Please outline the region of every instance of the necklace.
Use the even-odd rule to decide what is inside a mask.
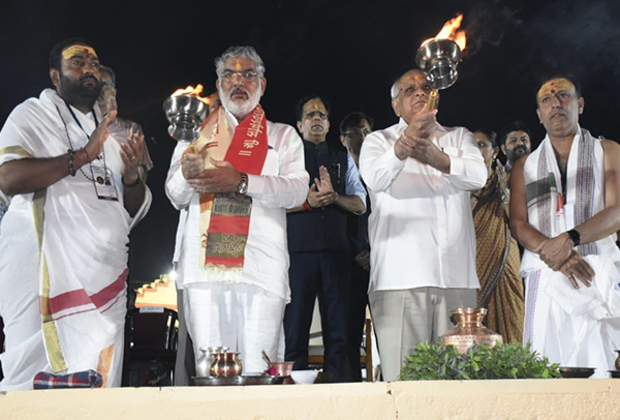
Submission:
[[[67,125],[57,105],[55,105],[61,120],[63,123],[70,150],[72,154],[76,152],[71,141],[69,134]],[[106,185],[109,185],[110,181],[108,177],[107,165],[105,153],[105,143],[102,147],[102,151],[100,155],[95,158],[97,159],[101,159],[100,156],[102,156],[105,177],[104,181]],[[84,130],[79,121],[71,109],[69,105],[65,102],[75,121],[85,134],[90,141],[90,137]],[[86,179],[94,183],[97,181],[85,173],[81,166],[79,170]],[[98,125],[98,122],[93,110],[93,115],[96,125]],[[92,174],[92,167],[91,162],[88,162],[90,168]]]

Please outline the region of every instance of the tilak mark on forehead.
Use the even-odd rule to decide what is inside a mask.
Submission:
[[[77,55],[85,55],[83,56],[91,55],[97,58],[97,55],[92,47],[83,45],[73,45],[62,51],[62,55],[65,60],[68,60],[73,57]]]
[[[569,91],[575,86],[568,79],[564,78],[553,79],[548,81],[539,89],[538,93],[538,97],[541,98],[549,94],[554,94],[559,91],[565,90]]]
[[[235,65],[235,69],[238,71],[242,70],[240,69],[242,68],[240,63],[238,59]]]
[[[428,83],[426,76],[423,72],[419,71],[415,71],[415,72],[408,73],[407,77],[403,77],[399,83],[401,86],[406,83],[405,82],[406,79],[412,80],[418,86],[420,86]]]

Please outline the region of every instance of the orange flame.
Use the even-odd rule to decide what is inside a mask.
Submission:
[[[440,32],[433,38],[428,39],[423,42],[421,46],[423,46],[435,39],[449,39],[453,41],[458,45],[462,52],[466,47],[466,35],[464,30],[460,29],[461,23],[463,19],[463,14],[460,14],[446,22]]]
[[[179,89],[174,92],[171,96],[190,95],[196,97],[208,105],[211,101],[209,97],[203,97],[199,95],[203,92],[203,85],[199,84],[194,88],[192,85],[188,86],[184,89]]]

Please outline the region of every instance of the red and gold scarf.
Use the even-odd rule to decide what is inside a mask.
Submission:
[[[212,280],[235,281],[238,276],[228,276],[227,273],[236,272],[240,276],[244,262],[244,253],[249,231],[252,206],[252,198],[234,193],[212,193],[200,195],[200,234],[201,242],[200,265],[207,270],[220,273]],[[211,115],[205,124],[196,145],[205,161],[205,169],[213,168],[209,158],[227,161],[233,165],[237,171],[260,176],[266,159],[268,148],[266,118],[264,110],[259,104],[251,114],[242,121],[233,132],[229,126],[225,114],[225,110],[221,107]]]

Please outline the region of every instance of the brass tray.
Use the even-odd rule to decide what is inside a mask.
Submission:
[[[561,367],[559,368],[562,378],[588,378],[594,374],[596,368],[584,367]]]
[[[285,377],[272,376],[268,375],[250,375],[246,376],[240,375],[242,376],[226,377],[193,377],[195,385],[200,386],[239,386],[262,385],[267,385],[282,384],[285,378]]]
[[[616,378],[620,379],[620,370],[609,370],[608,372],[610,373],[612,378]]]

